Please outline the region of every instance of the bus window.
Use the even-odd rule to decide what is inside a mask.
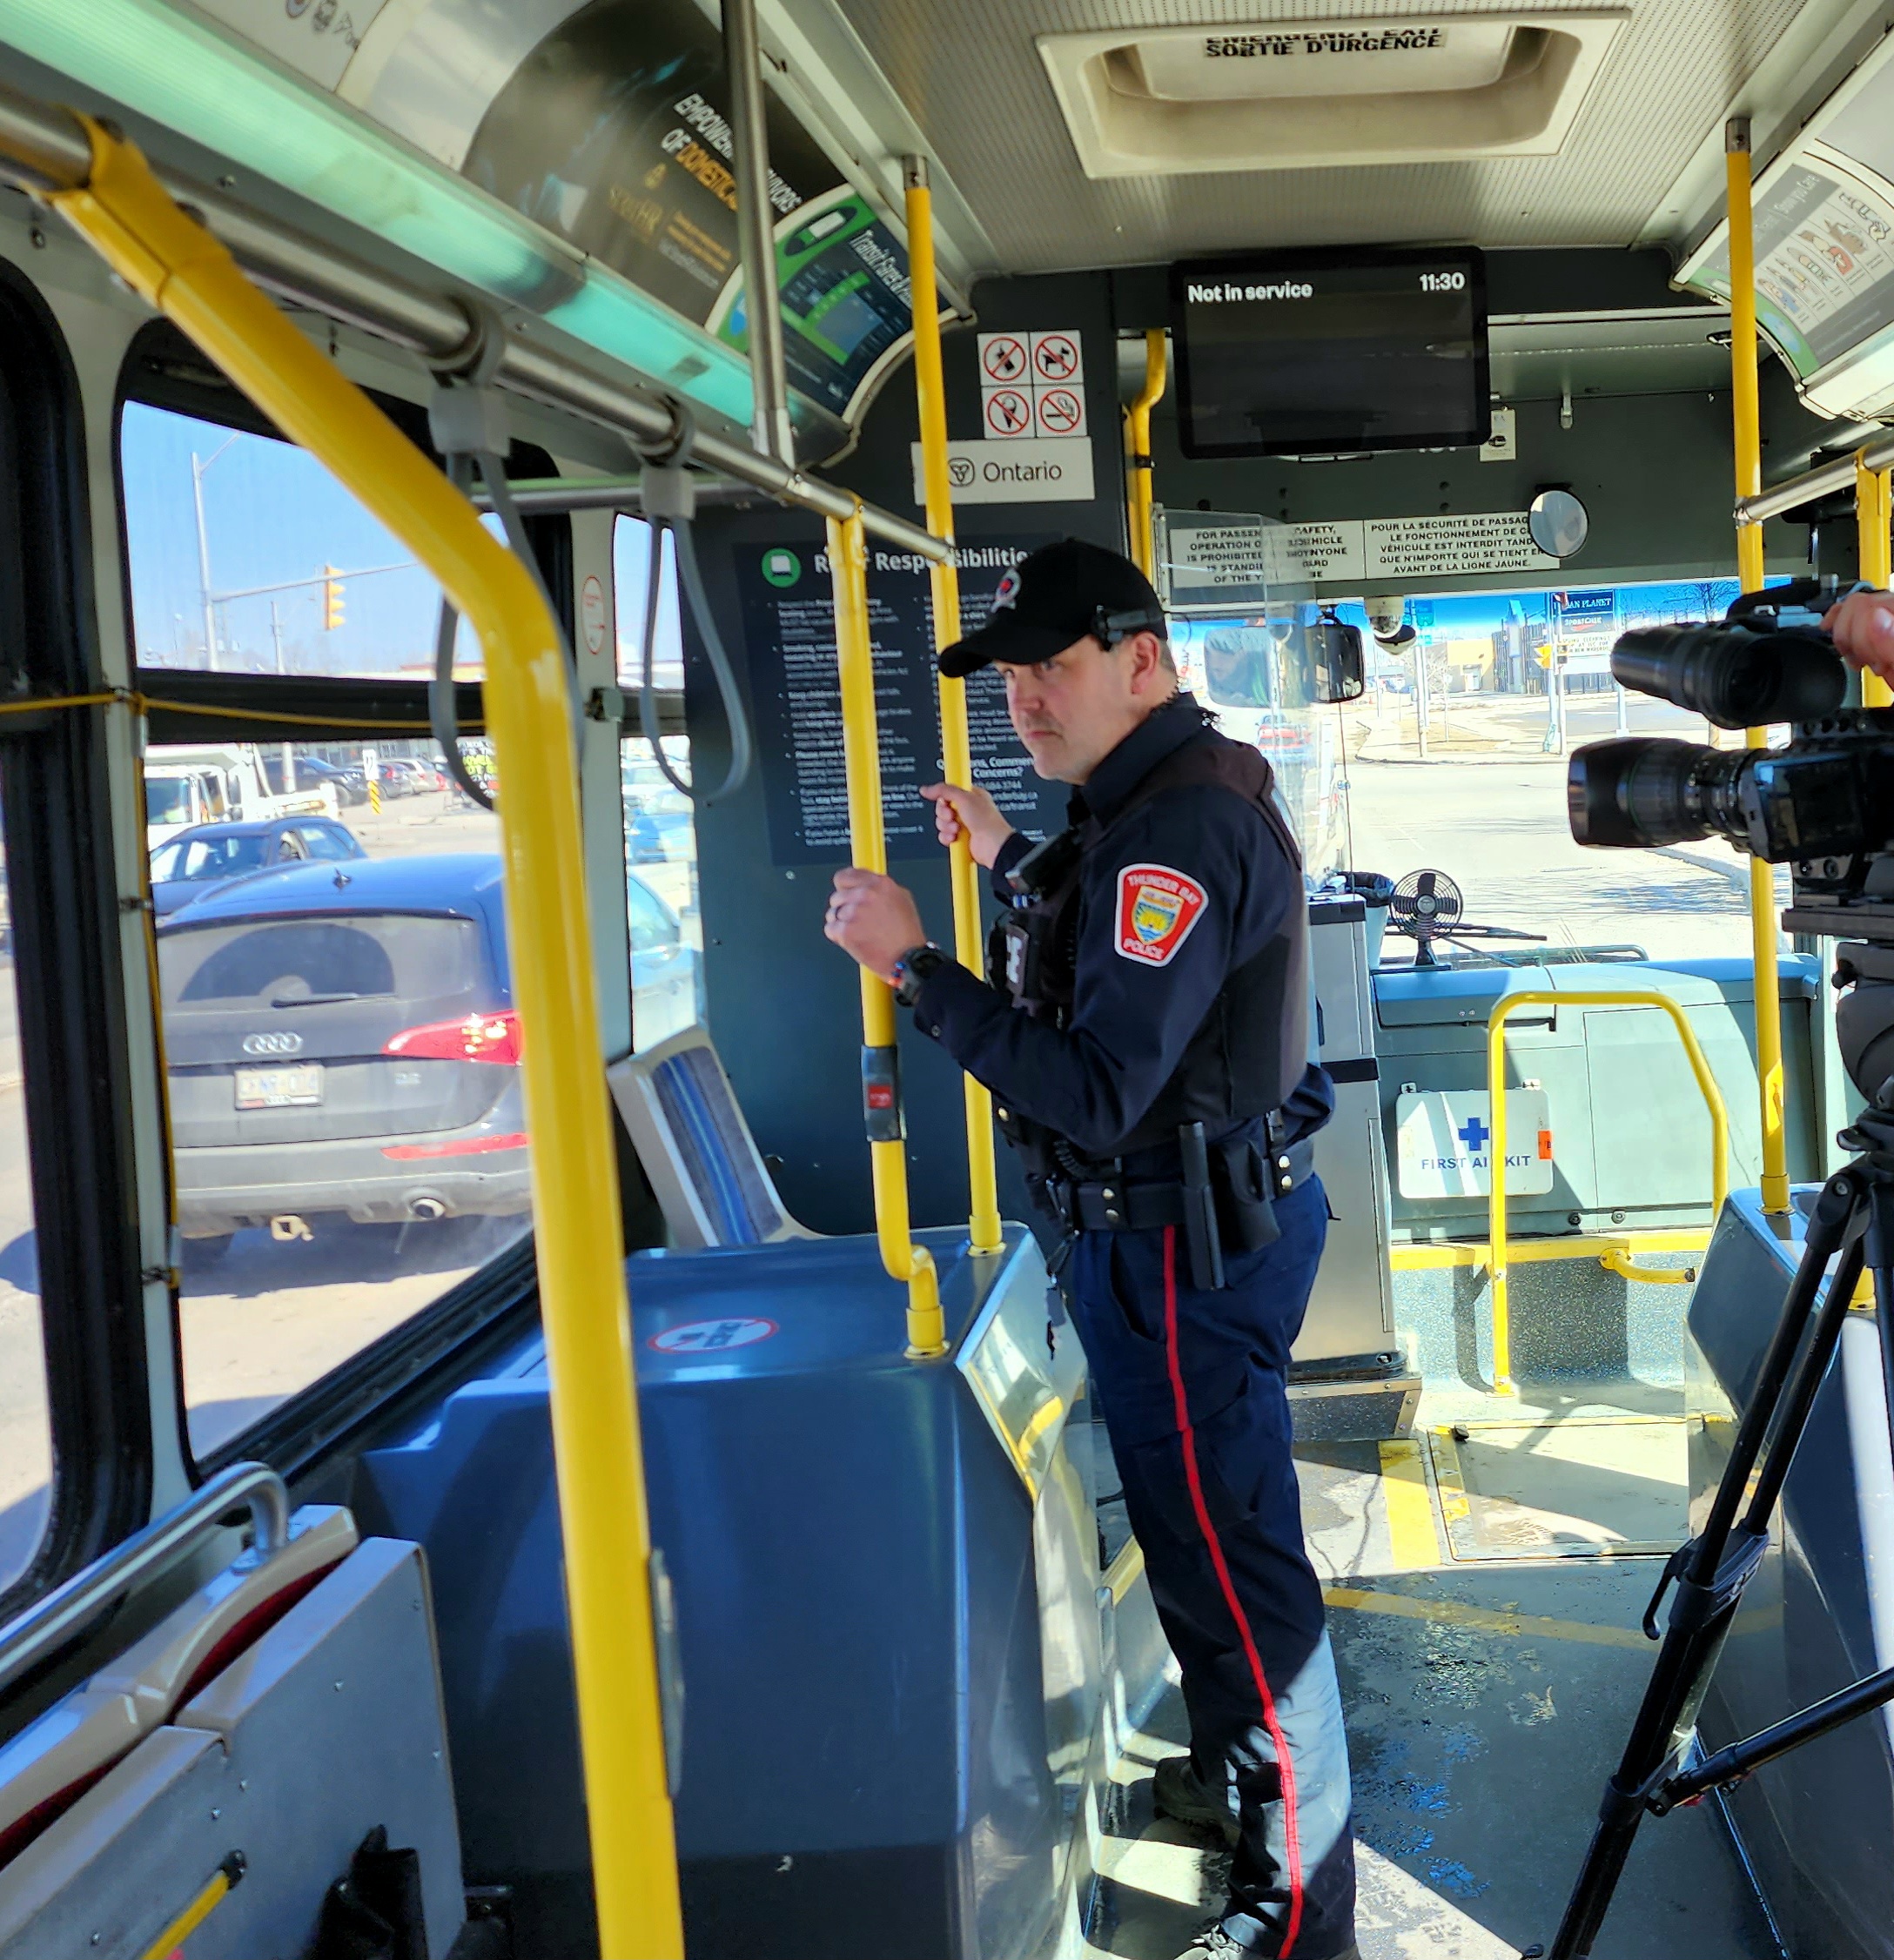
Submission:
[[[6,903],[3,851],[0,851],[0,1589],[9,1585],[27,1567],[39,1544],[48,1512],[52,1465],[51,1440],[23,1087],[22,1056],[13,963],[10,906]]]
[[[426,678],[432,668],[440,591],[403,546],[355,501],[313,457],[290,445],[133,399],[122,413],[121,458],[138,666],[146,669],[185,669],[230,674]],[[478,639],[462,624],[455,651],[455,668],[465,679],[483,670]]]
[[[634,734],[622,745],[621,766],[635,1045],[641,1050],[704,1018],[702,926],[698,902],[697,856],[693,805],[661,768],[649,743]],[[641,520],[621,515],[615,527],[614,548],[619,672],[622,686],[635,690],[641,681],[650,531]],[[653,682],[673,704],[680,699],[684,678],[674,562],[668,544],[662,566],[653,665]],[[662,737],[662,753],[673,777],[691,782],[688,740],[681,735]]]
[[[230,737],[149,748],[144,777],[178,1223],[185,1242],[180,1300],[185,1400],[191,1448],[201,1458],[452,1287],[530,1229],[529,1151],[512,997],[498,820],[454,787],[432,743],[407,734],[255,741],[253,724],[232,720]],[[190,666],[237,675],[265,673],[423,678],[430,668],[439,589],[323,469],[293,446],[131,401],[124,413],[123,470],[137,645],[142,668]],[[473,772],[498,786],[487,743],[462,743]],[[478,672],[478,648],[463,628],[458,670]],[[273,583],[277,594],[232,598],[234,590]]]

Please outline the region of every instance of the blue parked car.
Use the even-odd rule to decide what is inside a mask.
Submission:
[[[344,825],[324,817],[304,815],[198,825],[178,833],[152,852],[151,872],[154,908],[160,918],[234,880],[283,864],[311,862],[332,863],[366,858],[363,846]]]
[[[484,852],[286,864],[236,879],[163,918],[157,928],[179,1223],[201,1255],[216,1257],[237,1230],[327,1215],[373,1224],[526,1212],[530,1207],[527,1138],[520,1082],[520,1033],[512,1000],[500,857]],[[632,970],[641,1041],[657,1038],[653,1017],[694,1018],[697,960],[668,908],[640,883],[634,893]]]
[[[369,1223],[522,1212],[529,1207],[527,1136],[519,1076],[519,1029],[512,1004],[499,856],[445,854],[385,860],[292,863],[238,880],[163,919],[158,938],[180,1224],[186,1238],[218,1241],[244,1227],[328,1212]]]

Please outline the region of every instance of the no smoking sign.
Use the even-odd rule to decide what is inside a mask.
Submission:
[[[1065,387],[1050,387],[1037,392],[1034,403],[1038,432],[1043,436],[1054,437],[1067,436],[1081,432],[1085,419],[1082,398],[1073,390]]]

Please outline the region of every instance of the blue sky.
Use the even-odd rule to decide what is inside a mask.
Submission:
[[[123,413],[122,457],[136,643],[143,664],[203,668],[205,631],[192,487],[191,456],[207,462],[202,481],[212,589],[221,593],[293,580],[318,581],[326,563],[347,574],[410,560],[408,552],[314,459],[294,446],[134,402]],[[416,567],[343,581],[343,624],[324,630],[320,586],[312,582],[271,594],[229,601],[218,606],[219,670],[276,672],[273,598],[285,672],[337,675],[426,673],[432,664],[440,591],[431,576]],[[624,518],[614,535],[620,637],[629,659],[641,633],[648,547],[642,521]],[[659,679],[678,685],[676,580],[668,555],[659,617]],[[478,645],[463,627],[457,663],[478,663]]]
[[[1495,631],[1511,617],[1520,617],[1542,630],[1549,618],[1548,592],[1506,592],[1483,594],[1438,595],[1409,602],[1409,618],[1418,624],[1414,607],[1432,607],[1432,630],[1441,639],[1483,638]],[[1719,617],[1741,589],[1734,578],[1728,580],[1633,585],[1615,588],[1617,629],[1637,624],[1672,623]],[[1358,602],[1348,601],[1337,607],[1339,618],[1365,627],[1366,615]],[[1609,588],[1572,586],[1555,589],[1595,592]]]

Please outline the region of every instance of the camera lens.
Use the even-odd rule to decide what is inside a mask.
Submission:
[[[1839,708],[1846,689],[1846,673],[1825,635],[1794,629],[1766,631],[1716,625],[1636,628],[1619,637],[1611,654],[1612,676],[1624,686],[1672,702],[1728,730],[1818,719]]]
[[[1738,804],[1737,789],[1749,752],[1724,751],[1668,739],[1632,737],[1586,745],[1575,751],[1569,761],[1568,783],[1568,817],[1573,838],[1582,845],[1609,848],[1649,848],[1721,836],[1746,845],[1749,833]]]

